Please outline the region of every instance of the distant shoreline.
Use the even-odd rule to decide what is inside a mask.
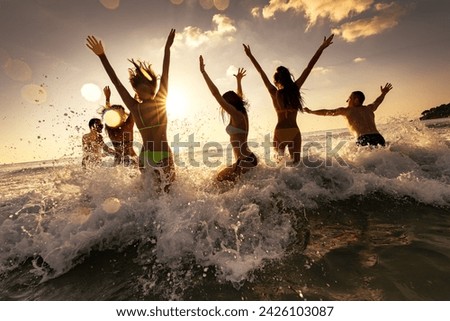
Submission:
[[[450,117],[450,102],[449,104],[445,104],[426,110],[421,113],[422,116],[418,119],[422,120],[439,119],[446,118]]]

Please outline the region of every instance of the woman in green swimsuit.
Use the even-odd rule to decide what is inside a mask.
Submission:
[[[173,155],[167,140],[167,123],[166,102],[168,91],[168,80],[170,60],[170,48],[173,43],[175,35],[175,29],[171,29],[166,42],[163,63],[163,69],[160,81],[159,89],[157,91],[157,76],[148,64],[138,61],[130,60],[134,67],[133,69],[129,69],[130,75],[129,80],[135,92],[135,98],[128,92],[118,78],[107,58],[101,41],[99,41],[93,36],[87,36],[87,47],[93,51],[100,59],[106,71],[124,103],[130,111],[140,132],[143,142],[143,146],[139,156],[139,165],[142,173],[156,173],[155,183],[157,183],[156,189],[168,192],[171,183],[175,177]]]
[[[233,91],[229,91],[222,95],[221,94],[206,72],[203,57],[199,56],[200,70],[211,92],[224,111],[230,116],[230,124],[225,128],[230,137],[230,141],[236,161],[233,165],[220,171],[217,177],[217,181],[235,181],[241,175],[257,165],[257,159],[254,153],[249,149],[247,141],[249,128],[249,122],[242,91],[241,80],[245,75],[245,70],[240,68],[235,76],[237,79],[237,93]]]

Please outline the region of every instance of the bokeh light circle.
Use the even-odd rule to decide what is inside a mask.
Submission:
[[[101,97],[102,95],[102,91],[98,85],[91,83],[87,83],[82,86],[81,90],[81,94],[86,101],[94,102],[98,101]]]

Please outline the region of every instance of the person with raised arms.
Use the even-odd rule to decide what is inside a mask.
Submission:
[[[347,100],[347,107],[341,107],[334,109],[329,109],[311,110],[304,107],[304,111],[311,114],[323,116],[344,116],[347,120],[350,131],[355,134],[357,139],[356,144],[362,146],[376,146],[378,145],[385,146],[385,138],[378,132],[375,122],[375,115],[374,113],[383,101],[386,95],[393,87],[389,82],[384,87],[380,85],[381,94],[375,101],[367,106],[363,105],[366,96],[360,91],[356,91],[352,92]]]
[[[278,153],[279,158],[284,156],[286,147],[288,148],[291,160],[294,164],[298,164],[301,159],[301,134],[296,120],[298,112],[303,110],[303,103],[300,90],[322,53],[332,42],[334,35],[332,35],[327,38],[325,37],[323,42],[318,49],[299,78],[295,81],[289,70],[283,66],[278,67],[274,75],[274,83],[273,85],[252,53],[249,45],[244,44],[244,50],[261,76],[265,86],[269,92],[272,100],[273,106],[277,114],[277,122],[274,132],[274,146]]]
[[[228,91],[221,95],[218,89],[209,76],[205,69],[204,59],[201,55],[199,58],[200,70],[210,91],[221,107],[224,112],[229,116],[230,120],[226,128],[226,131],[230,137],[230,141],[236,161],[232,166],[229,166],[219,172],[217,176],[217,181],[235,181],[238,177],[257,165],[258,161],[256,156],[249,148],[247,141],[249,129],[249,121],[246,107],[246,103],[243,98],[243,94],[241,81],[246,72],[243,68],[238,68],[238,73],[234,75],[237,80],[237,92],[233,91]]]
[[[167,140],[167,118],[166,103],[168,92],[168,88],[170,57],[170,49],[174,41],[175,33],[175,29],[171,29],[165,45],[162,73],[158,89],[158,80],[156,74],[148,63],[139,61],[129,60],[135,68],[129,69],[129,80],[136,94],[132,96],[123,85],[110,64],[106,56],[102,42],[98,40],[93,36],[87,36],[87,47],[93,51],[100,59],[106,71],[124,103],[131,113],[142,137],[143,145],[139,157],[139,165],[142,173],[155,175],[156,190],[159,191],[163,190],[168,192],[171,184],[175,178],[175,169],[172,151]]]

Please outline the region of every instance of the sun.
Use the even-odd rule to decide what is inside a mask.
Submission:
[[[186,113],[186,108],[188,104],[187,96],[183,90],[176,87],[171,87],[168,95],[166,103],[167,109],[167,113],[169,118],[174,118],[181,119],[185,117]]]

